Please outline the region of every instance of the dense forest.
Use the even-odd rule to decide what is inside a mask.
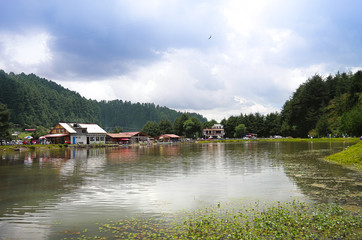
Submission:
[[[176,118],[180,117],[183,113],[164,107],[157,106],[152,103],[133,103],[126,101],[119,100],[107,101],[97,101],[84,98],[78,93],[65,88],[56,83],[32,74],[27,75],[23,73],[19,74],[10,73],[8,74],[0,69],[0,102],[6,105],[10,112],[10,122],[22,128],[35,128],[39,126],[48,128],[53,126],[58,122],[71,122],[96,123],[103,127],[107,131],[115,127],[119,127],[124,131],[138,131],[145,125],[147,121],[156,121],[167,120],[174,122]],[[201,122],[205,122],[206,118],[196,113],[187,113],[191,116],[198,118]]]
[[[17,75],[13,73],[8,74],[0,70],[0,118],[5,119],[10,118],[10,122],[24,128],[34,128],[40,126],[48,128],[61,121],[70,122],[97,123],[109,132],[114,130],[121,131],[136,131],[141,130],[152,136],[164,133],[173,133],[189,137],[202,137],[202,128],[209,128],[217,121],[213,120],[209,121],[197,113],[183,113],[164,107],[157,106],[152,103],[133,103],[121,100],[103,101],[90,100],[51,81],[38,77],[33,74],[27,75],[23,73]],[[230,117],[221,121],[226,133],[226,138],[242,137],[246,134],[255,134],[259,137],[267,137],[276,135],[297,137],[362,136],[362,70],[355,73],[338,73],[334,76],[331,75],[325,78],[319,75],[315,75],[299,86],[283,106],[280,113],[276,112],[263,115],[258,113],[242,114]],[[6,123],[3,127],[0,121],[0,130],[6,128]]]
[[[254,133],[261,137],[267,137],[271,135],[277,135],[297,137],[324,137],[329,136],[333,137],[350,136],[362,136],[362,70],[355,73],[338,73],[334,76],[328,76],[326,79],[319,75],[315,75],[299,86],[297,90],[292,95],[284,104],[280,113],[270,113],[265,116],[258,113],[245,115],[233,116],[221,121],[224,126],[227,137],[238,137],[245,133]],[[237,131],[238,126],[243,131]]]

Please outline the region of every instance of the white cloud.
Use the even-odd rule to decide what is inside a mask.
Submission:
[[[50,62],[52,59],[52,55],[51,51],[49,47],[49,42],[52,38],[52,36],[45,32],[37,31],[33,32],[29,30],[28,32],[19,34],[19,33],[4,32],[0,32],[0,44],[1,52],[0,54],[3,61],[2,65],[6,68],[13,68],[24,69],[22,71],[31,70],[29,71],[38,69],[39,65]]]
[[[235,0],[195,1],[176,1],[158,0],[140,4],[136,1],[110,1],[110,5],[88,4],[79,17],[76,9],[82,9],[83,3],[79,2],[74,11],[63,13],[68,5],[62,2],[56,17],[63,25],[57,25],[50,34],[45,31],[29,31],[20,33],[0,31],[0,67],[7,71],[22,72],[32,72],[57,82],[89,98],[100,100],[120,99],[135,102],[150,102],[176,109],[200,112],[208,117],[218,119],[242,113],[259,112],[264,114],[278,110],[299,85],[315,74],[327,75],[359,68],[358,47],[350,46],[361,35],[353,28],[347,27],[346,34],[342,34],[344,30],[334,18],[333,5],[325,2],[315,3],[315,8],[311,8],[310,2],[256,0],[247,2]],[[330,39],[345,40],[341,38],[333,38],[336,32],[352,40],[340,43],[347,52],[340,52],[334,57],[335,50],[326,47],[339,45],[339,41],[332,44]],[[340,15],[347,19],[350,14],[342,11]],[[352,63],[338,62],[345,58]],[[39,25],[37,29],[49,29]],[[37,21],[41,22],[44,17],[40,16]],[[99,13],[99,17],[94,18],[94,13]],[[323,5],[326,9],[320,10]]]

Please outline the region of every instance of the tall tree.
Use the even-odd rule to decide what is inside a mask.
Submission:
[[[172,133],[173,133],[173,131],[172,124],[170,120],[166,119],[167,120],[162,120],[159,122],[159,126],[160,132],[161,134]]]
[[[143,127],[141,131],[144,133],[145,133],[153,137],[159,136],[160,135],[160,131],[159,126],[156,122],[152,121],[148,121]]]
[[[193,128],[194,136],[197,138],[201,136],[202,136],[202,124],[200,120],[194,116],[192,117],[191,118],[192,123],[193,121],[194,126]]]
[[[10,135],[9,131],[10,125],[9,123],[10,113],[5,104],[0,103],[0,140],[9,139],[10,139]],[[2,140],[1,142],[0,144],[2,144]]]
[[[205,129],[209,129],[215,124],[217,124],[217,121],[213,119],[212,120],[204,122],[202,128]]]
[[[191,138],[195,137],[194,136],[194,132],[195,134],[194,130],[195,126],[194,122],[190,119],[189,119],[185,121],[183,125],[184,132],[186,136],[186,137]]]
[[[246,132],[246,128],[244,124],[239,124],[235,129],[234,137],[239,138],[243,137],[244,136]]]
[[[188,120],[189,120],[189,115],[187,113],[183,113],[180,118],[176,118],[174,122],[173,128],[176,134],[180,136],[181,136],[185,135],[184,127],[184,123]]]

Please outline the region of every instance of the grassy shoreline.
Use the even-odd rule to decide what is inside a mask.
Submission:
[[[362,171],[362,141],[360,141],[353,145],[342,151],[335,154],[329,156],[325,158],[326,161],[331,162],[356,170]]]

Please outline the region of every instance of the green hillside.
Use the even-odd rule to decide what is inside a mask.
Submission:
[[[350,73],[339,73],[334,76],[330,76],[325,79],[318,75],[313,76],[304,83],[295,91],[290,99],[286,101],[281,112],[281,134],[301,137],[314,136],[326,136],[330,134],[334,136],[340,136],[344,135],[353,136],[360,136],[362,133],[362,71],[359,71],[354,74]]]
[[[270,113],[264,116],[258,113],[242,114],[230,117],[221,121],[224,126],[226,132],[226,136],[231,138],[240,134],[237,133],[237,127],[243,129],[242,133],[250,133],[257,134],[258,137],[268,137],[272,135],[277,135],[297,137],[325,137],[362,136],[362,70],[355,73],[339,73],[334,76],[329,76],[326,78],[316,75],[301,84],[288,100],[284,104],[280,113]]]
[[[267,137],[271,135],[277,135],[298,137],[353,136],[362,136],[362,70],[355,73],[341,73],[325,78],[315,75],[299,86],[289,99],[284,104],[280,113],[270,113],[265,116],[259,113],[242,114],[230,117],[221,121],[226,133],[225,137],[233,138],[242,136],[247,133],[257,134],[258,137]],[[152,103],[132,103],[128,101],[117,100],[107,101],[98,101],[86,99],[76,92],[68,90],[56,83],[39,77],[33,74],[8,74],[0,70],[0,103],[5,104],[10,111],[10,122],[24,128],[32,128],[40,126],[48,128],[61,121],[68,122],[97,123],[108,131],[115,127],[120,127],[125,131],[133,131],[140,130],[148,122],[154,122],[158,123],[163,120],[167,120],[172,123],[181,118],[182,113],[168,108],[159,106]],[[191,117],[195,117],[203,123],[207,120],[197,113],[187,113]]]
[[[33,128],[39,126],[50,128],[58,122],[70,122],[97,123],[107,130],[119,125],[125,131],[131,131],[140,130],[147,121],[158,121],[167,119],[172,122],[183,114],[182,113],[165,107],[161,107],[151,103],[133,103],[126,101],[119,100],[107,101],[97,101],[84,98],[78,93],[65,88],[56,83],[32,74],[27,75],[23,73],[19,74],[10,73],[8,74],[0,69],[0,103],[5,104],[10,111],[10,122],[24,128]],[[197,113],[189,113],[190,116],[195,116],[203,122],[207,119]]]

